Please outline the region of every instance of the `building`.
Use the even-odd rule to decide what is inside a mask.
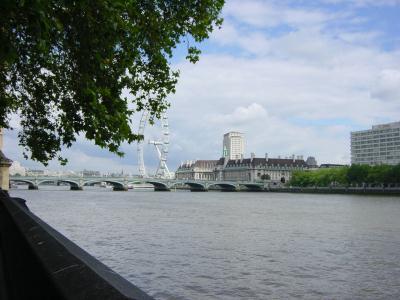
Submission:
[[[12,164],[12,160],[8,159],[3,153],[2,151],[3,145],[3,128],[0,128],[0,189],[4,190],[8,190],[9,188],[9,168]]]
[[[315,157],[311,156],[309,156],[306,160],[306,164],[311,168],[318,168],[318,165],[316,160]]]
[[[377,165],[382,164],[395,165],[400,163],[400,121],[398,122],[376,125],[372,126],[373,129],[351,132],[351,164],[358,164]]]
[[[253,152],[249,158],[244,159],[244,134],[239,132],[229,132],[223,135],[223,156],[218,160],[198,160],[188,161],[180,165],[175,173],[175,178],[179,180],[196,180],[219,181],[234,181],[257,182],[284,183],[291,179],[292,171],[308,169],[314,169],[318,167],[317,162],[314,157],[311,156],[305,161],[302,156],[298,156],[292,155],[291,157],[283,159],[278,156],[278,158],[269,158],[267,153],[264,158],[257,158]]]
[[[324,164],[321,164],[319,168],[325,169],[328,168],[342,168],[347,166],[348,165],[340,164],[333,164],[328,163]]]
[[[39,169],[30,169],[26,170],[26,176],[46,176],[45,170]]]
[[[100,177],[101,175],[99,171],[89,170],[84,169],[81,174],[82,174],[83,177]]]
[[[219,160],[197,160],[195,161],[187,161],[186,163],[182,163],[179,167],[175,173],[175,178],[182,180],[205,180],[212,181],[216,180],[215,173],[216,166]]]
[[[229,132],[223,135],[223,146],[222,157],[230,159],[240,159],[244,157],[244,134],[239,132]]]
[[[268,154],[263,158],[256,158],[253,154],[251,158],[243,159],[229,160],[222,170],[222,176],[219,177],[225,181],[241,181],[258,182],[265,181],[285,183],[290,179],[293,171],[298,170],[303,170],[309,168],[304,160],[294,157],[285,159],[279,158],[268,158]]]
[[[180,165],[175,174],[177,179],[184,180],[196,180],[219,181],[235,181],[258,182],[266,181],[276,183],[284,183],[291,179],[292,171],[308,169],[314,167],[308,165],[301,156],[283,159],[279,158],[268,158],[267,153],[264,158],[256,158],[253,153],[250,158],[233,159],[225,158],[221,158],[218,160],[205,160],[189,161]]]

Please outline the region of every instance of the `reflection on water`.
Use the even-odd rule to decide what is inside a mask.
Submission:
[[[292,298],[317,299],[396,299],[400,298],[400,197],[394,197],[252,193],[226,193],[210,192],[206,193],[141,191],[115,192],[108,189],[88,188],[84,191],[69,191],[67,187],[41,187],[40,191],[12,190],[11,195],[25,198],[31,210],[55,228],[126,278],[158,299],[279,299]]]

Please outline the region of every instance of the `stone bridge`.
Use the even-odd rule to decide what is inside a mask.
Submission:
[[[216,190],[225,191],[260,191],[264,190],[264,183],[244,182],[222,181],[186,180],[168,179],[150,178],[128,177],[68,177],[46,176],[10,176],[10,183],[26,183],[29,189],[38,189],[39,185],[47,183],[52,183],[57,185],[62,184],[69,184],[71,190],[82,190],[85,186],[89,186],[102,183],[104,182],[113,186],[113,191],[127,191],[129,185],[138,184],[149,184],[153,185],[155,191],[170,191],[178,188],[187,187],[193,192],[200,191]]]

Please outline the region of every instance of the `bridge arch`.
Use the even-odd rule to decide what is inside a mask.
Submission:
[[[68,183],[70,187],[77,188],[79,187],[79,183],[75,181],[66,179],[59,180],[57,179],[46,179],[38,182],[38,185],[45,184],[43,183],[49,182],[53,182],[58,184],[59,183]]]
[[[218,187],[222,190],[220,191],[235,191],[237,190],[237,186],[236,185],[232,183],[222,182],[216,182],[218,183],[213,183],[208,186],[208,188],[213,187]]]
[[[42,180],[37,182],[37,185],[41,185],[48,182],[49,183],[57,183],[57,180],[49,179],[47,180]]]
[[[35,182],[28,180],[24,179],[20,179],[10,178],[10,183],[13,182],[17,182],[26,183],[28,185],[28,189],[34,190],[38,189],[38,187],[35,183]]]
[[[19,179],[10,179],[10,182],[18,182],[25,183],[29,185],[30,183],[30,185],[34,185],[34,182],[30,181],[31,180]]]
[[[145,182],[151,184],[154,186],[154,190],[157,191],[170,191],[170,187],[165,183],[157,181],[156,181],[149,180]]]
[[[207,191],[207,188],[205,184],[197,182],[185,182],[183,183],[189,186],[191,191]]]
[[[132,180],[127,183],[129,184],[142,184],[146,182],[140,180],[136,180],[132,181]]]
[[[258,191],[263,191],[264,189],[262,185],[253,183],[254,184],[248,183],[246,184],[240,184],[240,185],[245,187],[247,191],[253,192]]]
[[[83,183],[83,187],[84,186],[92,185],[98,183],[105,182],[112,185],[114,191],[126,191],[127,189],[123,182],[121,182],[113,180],[109,180],[104,178],[105,179],[97,179],[86,181]]]

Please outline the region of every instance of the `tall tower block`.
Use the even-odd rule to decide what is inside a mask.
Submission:
[[[224,158],[231,159],[240,159],[244,157],[244,134],[239,132],[227,132],[229,133],[224,134],[223,141],[223,151],[222,155]]]

